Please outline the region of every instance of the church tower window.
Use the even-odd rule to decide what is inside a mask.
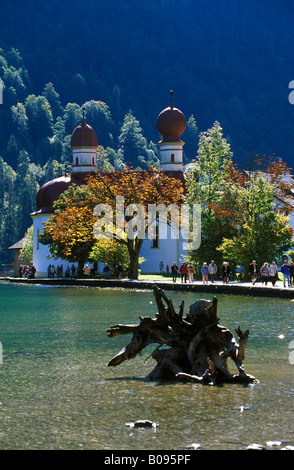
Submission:
[[[152,249],[157,248],[159,248],[159,222],[157,217],[156,222],[155,231],[156,235],[155,236],[155,240],[154,238],[151,242],[151,247]]]

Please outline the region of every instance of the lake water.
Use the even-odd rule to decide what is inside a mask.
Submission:
[[[149,382],[146,377],[156,364],[152,358],[145,360],[155,347],[149,347],[139,356],[114,368],[107,367],[107,362],[130,340],[130,336],[107,338],[106,329],[117,323],[138,323],[138,315],[154,316],[156,308],[152,292],[39,286],[33,285],[13,285],[3,282],[0,286],[0,339],[3,350],[2,364],[0,364],[0,449],[19,449],[182,450],[193,443],[199,444],[202,450],[239,450],[254,442],[264,445],[268,441],[281,441],[282,446],[294,445],[294,366],[289,362],[290,343],[294,338],[294,304],[288,299],[275,299],[218,295],[220,323],[233,331],[238,325],[250,331],[244,364],[246,372],[255,376],[261,382],[254,385],[227,384],[215,387],[189,383],[165,382]],[[199,298],[212,299],[212,295],[166,292],[176,308],[185,300],[185,313],[192,302]],[[157,428],[134,429],[125,424],[140,419],[149,419],[159,424]]]

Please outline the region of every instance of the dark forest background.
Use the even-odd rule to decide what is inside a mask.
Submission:
[[[169,89],[174,88],[174,105],[184,111],[189,125],[183,136],[186,163],[196,156],[199,132],[207,130],[218,120],[234,153],[234,162],[247,168],[256,155],[276,155],[293,167],[294,131],[294,106],[289,103],[289,81],[294,80],[293,39],[294,2],[290,0],[102,0],[53,0],[46,2],[31,0],[0,0],[0,77],[4,85],[3,103],[0,107],[0,263],[9,261],[7,247],[21,238],[32,221],[29,215],[35,208],[35,197],[39,186],[70,166],[69,136],[82,117],[81,107],[85,105],[88,122],[96,129],[99,144],[98,161],[101,167],[120,168],[125,162],[141,168],[158,162],[156,118],[159,112],[169,104]]]

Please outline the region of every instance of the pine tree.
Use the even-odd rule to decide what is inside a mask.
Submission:
[[[30,214],[35,210],[36,195],[39,188],[36,178],[30,166],[30,160],[27,151],[20,151],[16,173],[15,194],[15,201],[16,219],[15,221],[16,231],[19,238],[23,237],[25,232],[31,224],[31,218]]]
[[[138,120],[134,116],[130,110],[129,113],[125,116],[124,120],[118,140],[119,146],[119,152],[123,154],[124,159],[127,164],[132,166],[135,168],[143,168],[145,169],[148,165],[149,159],[147,142],[143,134],[143,131]]]

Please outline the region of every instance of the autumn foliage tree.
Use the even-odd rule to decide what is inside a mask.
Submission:
[[[162,170],[153,169],[138,171],[128,168],[116,172],[108,172],[104,171],[90,177],[86,185],[79,187],[73,185],[67,191],[63,193],[55,204],[55,212],[45,225],[44,230],[40,237],[40,241],[44,244],[49,244],[51,253],[66,260],[78,262],[80,272],[91,251],[99,241],[95,227],[100,224],[102,233],[104,221],[104,230],[107,231],[104,211],[93,210],[101,205],[109,210],[113,224],[112,233],[107,235],[114,240],[127,246],[130,260],[128,278],[138,278],[138,261],[143,240],[139,233],[147,234],[148,226],[148,204],[163,204],[167,206],[171,204],[181,204],[184,189],[181,180],[167,176]],[[117,210],[117,197],[123,198],[123,222]],[[139,227],[137,215],[139,205],[143,212],[143,227]],[[129,223],[133,228],[133,237],[127,237],[125,229]],[[121,223],[119,228],[117,224],[118,219]]]
[[[260,267],[265,261],[277,261],[289,249],[293,242],[293,231],[289,223],[288,214],[293,204],[293,199],[289,191],[289,186],[287,182],[287,175],[291,172],[285,163],[280,161],[257,159],[255,172],[239,172],[232,168],[228,175],[227,191],[223,193],[220,203],[212,207],[220,220],[224,215],[234,221],[235,232],[229,237],[223,237],[218,249],[226,259],[234,260],[234,264],[239,264],[247,267],[254,258]]]
[[[293,200],[288,179],[291,170],[281,159],[262,157],[256,157],[249,171],[241,171],[233,162],[229,145],[222,136],[222,130],[217,122],[212,129],[200,135],[198,154],[194,165],[194,169],[187,178],[187,200],[190,204],[200,203],[202,208],[201,219],[201,249],[188,254],[196,266],[214,259],[219,266],[223,260],[229,261],[234,269],[238,264],[246,267],[252,259],[256,259],[260,266],[263,262],[279,259],[293,244],[293,234],[289,223],[288,213],[293,209]]]

